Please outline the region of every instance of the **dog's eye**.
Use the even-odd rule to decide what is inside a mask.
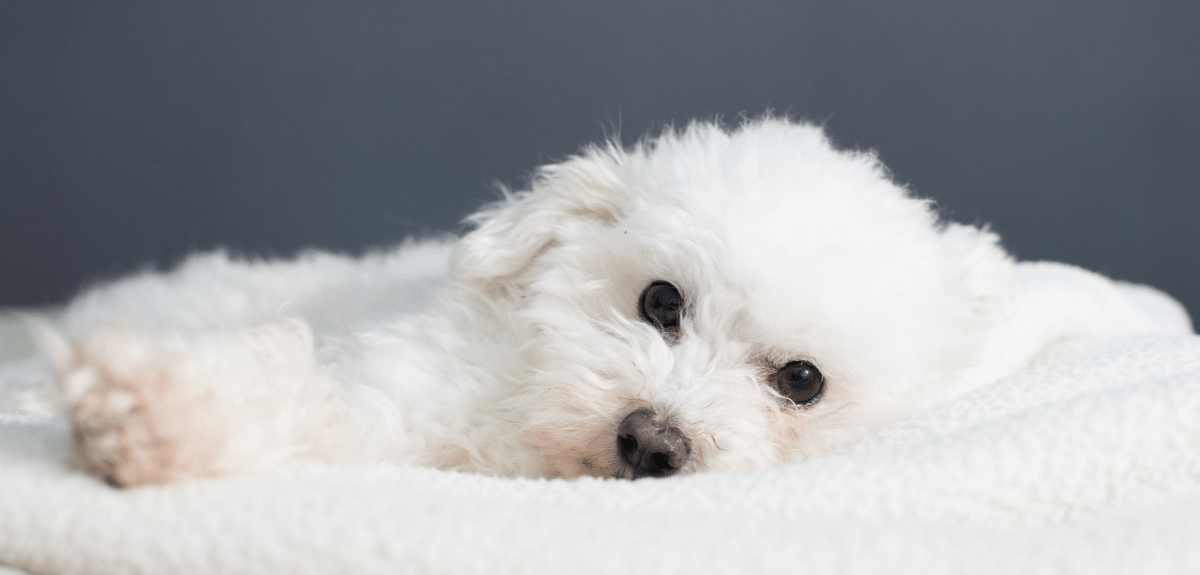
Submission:
[[[778,391],[798,406],[804,406],[813,404],[819,399],[824,387],[824,380],[822,375],[815,365],[807,361],[792,361],[771,376],[771,382]]]
[[[674,333],[678,329],[683,312],[684,302],[683,297],[675,286],[665,281],[654,281],[645,289],[640,297],[639,310],[643,319],[665,333]]]

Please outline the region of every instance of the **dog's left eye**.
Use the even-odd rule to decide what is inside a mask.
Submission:
[[[793,361],[783,367],[770,377],[772,385],[784,396],[798,406],[805,406],[813,404],[819,399],[824,387],[824,380],[822,375],[815,365],[807,361]]]
[[[643,292],[639,300],[639,310],[642,318],[665,334],[675,334],[678,330],[683,313],[684,305],[683,296],[675,286],[665,281],[654,281]]]

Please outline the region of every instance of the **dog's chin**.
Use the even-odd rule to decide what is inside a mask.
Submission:
[[[656,478],[685,475],[695,472],[689,466],[681,469],[663,473],[646,473],[637,471],[632,465],[623,461],[615,454],[596,457],[577,457],[571,460],[553,463],[554,471],[551,476],[564,479],[571,479],[583,477],[594,477],[606,479],[616,479],[633,480],[647,478]]]
[[[647,478],[661,478],[686,475],[707,470],[707,460],[705,453],[709,451],[701,442],[689,443],[690,447],[681,453],[669,454],[669,450],[643,447],[639,450],[628,445],[630,433],[625,423],[597,430],[592,436],[592,440],[584,443],[587,447],[579,450],[579,444],[572,444],[560,434],[550,433],[551,427],[543,427],[541,433],[531,433],[526,437],[536,443],[536,448],[543,454],[545,465],[543,476],[565,479],[585,477],[633,480]],[[641,437],[649,445],[654,444],[655,438]],[[633,418],[640,412],[648,410],[636,410],[626,420]]]
[[[604,450],[595,450],[591,453],[582,453],[577,450],[567,449],[559,449],[567,446],[556,445],[548,445],[544,443],[538,447],[545,458],[545,477],[568,479],[584,477],[627,479],[634,479],[632,467],[619,459],[615,445],[609,453]]]
[[[588,477],[631,480],[646,477],[659,477],[688,474],[697,471],[700,465],[698,460],[691,461],[681,469],[658,473],[640,472],[620,455],[614,428],[613,432],[588,443],[593,447],[586,452],[582,452],[574,446],[555,441],[544,441],[553,435],[546,433],[535,434],[541,441],[534,439],[545,460],[544,476],[552,478],[569,479]]]
[[[635,479],[631,465],[615,462],[615,457],[607,456],[609,457],[585,457],[578,460],[578,469],[585,470],[577,475],[580,476],[590,476],[610,479]]]
[[[594,477],[608,479],[612,478],[621,479],[632,479],[632,468],[615,464],[609,456],[581,456],[577,454],[569,457],[547,457],[546,469],[544,473],[546,477],[562,479],[572,479],[584,477]]]

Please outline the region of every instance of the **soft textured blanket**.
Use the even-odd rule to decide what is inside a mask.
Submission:
[[[34,573],[433,573],[746,572],[862,573],[1200,573],[1200,336],[1157,336],[1116,341],[1104,351],[1022,372],[893,426],[871,440],[825,458],[752,473],[712,473],[658,480],[513,480],[384,465],[368,468],[308,467],[266,476],[193,482],[174,486],[113,490],[97,479],[67,470],[64,463],[65,423],[49,416],[0,416],[0,563]]]

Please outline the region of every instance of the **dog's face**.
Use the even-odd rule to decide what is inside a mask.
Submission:
[[[705,470],[753,469],[816,455],[845,444],[929,401],[966,355],[974,295],[964,286],[962,260],[946,247],[930,207],[890,182],[872,155],[834,151],[817,127],[766,119],[729,133],[705,123],[628,150],[597,148],[543,171],[531,190],[479,216],[480,227],[464,239],[455,260],[455,280],[489,291],[509,305],[529,331],[527,384],[521,401],[530,406],[524,433],[551,463],[547,475],[628,477],[657,476]]]

